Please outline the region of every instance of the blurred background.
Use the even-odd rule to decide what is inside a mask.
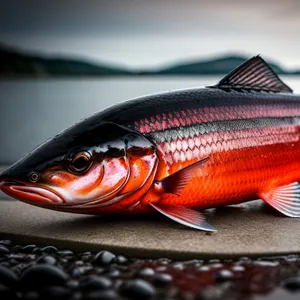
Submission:
[[[250,1],[220,0],[201,1],[191,0],[182,1],[178,0],[114,0],[100,1],[54,0],[50,1],[30,0],[25,1],[9,0],[1,0],[0,8],[0,165],[9,165],[48,138],[86,116],[113,104],[135,97],[151,93],[190,87],[199,87],[215,83],[233,68],[254,55],[261,54],[294,90],[300,92],[300,2],[296,0],[254,0]]]

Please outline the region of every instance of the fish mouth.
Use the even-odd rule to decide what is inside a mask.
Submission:
[[[10,196],[18,200],[26,202],[37,205],[39,204],[43,205],[44,204],[56,204],[65,202],[58,194],[53,191],[49,189],[44,187],[28,186],[22,183],[17,182],[13,181],[6,180],[0,183],[0,189],[9,196]]]

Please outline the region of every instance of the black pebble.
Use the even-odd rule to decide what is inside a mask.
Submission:
[[[12,252],[19,252],[22,247],[19,245],[17,245],[12,248]]]
[[[109,279],[105,277],[96,275],[89,275],[89,276],[82,280],[80,284],[80,288],[83,290],[103,290],[108,289],[112,287],[112,281]]]
[[[3,266],[0,266],[0,284],[5,286],[9,288],[13,288],[16,286],[18,279],[15,273],[11,270]]]
[[[60,286],[53,286],[46,288],[40,292],[41,299],[53,299],[58,300],[62,299],[62,300],[66,299],[71,295],[71,291],[68,288]]]
[[[9,299],[17,299],[16,294],[11,290],[7,288],[7,287],[0,284],[0,299],[6,300]]]
[[[291,277],[293,278],[286,279],[283,283],[283,287],[288,290],[293,291],[299,291],[300,289],[300,277]]]
[[[21,252],[26,253],[33,253],[33,251],[36,247],[36,245],[27,245],[23,247],[20,249]]]
[[[21,299],[32,300],[40,299],[40,297],[38,293],[34,291],[29,291],[25,293],[24,293]]]
[[[173,279],[174,278],[170,275],[166,273],[158,273],[154,275],[152,279],[153,284],[158,287],[164,287],[168,285]]]
[[[151,268],[143,268],[141,269],[136,271],[136,276],[145,277],[150,277],[154,275],[155,273],[155,271]]]
[[[72,279],[68,281],[66,285],[67,286],[72,289],[78,288],[79,284],[80,283],[76,280]]]
[[[83,298],[89,300],[115,300],[120,299],[118,295],[115,291],[111,290],[107,290],[103,291],[93,291],[85,294]]]
[[[10,263],[6,261],[2,262],[1,262],[0,266],[1,266],[5,267],[10,268]]]
[[[56,247],[52,246],[47,246],[45,247],[40,249],[42,252],[50,254],[54,254],[57,253],[58,249]]]
[[[20,281],[20,287],[24,290],[35,290],[44,288],[50,286],[57,286],[64,285],[68,279],[68,275],[63,271],[57,267],[46,264],[38,264],[33,266],[32,266],[25,270],[21,276]]]
[[[0,257],[10,253],[9,249],[5,246],[0,244]]]
[[[155,294],[155,290],[153,286],[149,283],[145,281],[140,279],[135,279],[137,280],[132,280],[125,283],[121,288],[121,292],[123,295],[132,299],[144,299],[142,300],[151,299]]]
[[[32,252],[32,254],[34,254],[38,255],[42,254],[41,248],[39,247],[35,247]]]
[[[65,256],[73,256],[74,254],[74,252],[70,250],[61,250],[57,252],[58,255]]]
[[[0,244],[7,245],[11,245],[12,243],[12,241],[10,240],[2,240],[1,239]]]
[[[75,268],[71,271],[71,276],[74,277],[79,277],[83,275],[84,273],[84,269],[83,269],[79,267]]]
[[[116,256],[112,253],[108,251],[102,251],[98,253],[97,253],[94,258],[93,263],[97,265],[102,266],[108,265],[114,262]]]
[[[83,261],[87,261],[91,259],[92,255],[92,253],[90,252],[85,252],[81,254],[80,257]]]
[[[218,284],[219,283],[232,280],[233,278],[233,272],[232,272],[228,270],[225,269],[220,271],[215,275],[215,280]]]
[[[120,264],[124,264],[128,262],[128,259],[125,257],[121,255],[118,255],[116,258],[116,263]]]
[[[105,274],[105,275],[111,278],[119,277],[121,274],[120,270],[116,269],[109,269],[103,273]]]
[[[44,264],[55,265],[57,261],[55,257],[48,255],[46,255],[41,257],[37,260],[37,264]]]

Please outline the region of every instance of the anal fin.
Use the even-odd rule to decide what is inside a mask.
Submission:
[[[262,199],[274,208],[283,214],[290,217],[300,217],[300,185],[297,181],[288,185],[277,187],[267,192],[260,193],[259,196]]]
[[[161,204],[157,204],[149,203],[153,208],[167,217],[181,224],[195,229],[212,232],[215,232],[216,230],[214,227],[205,221],[205,216],[201,213],[197,211],[186,208],[181,206]]]

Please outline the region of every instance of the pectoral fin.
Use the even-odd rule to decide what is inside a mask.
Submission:
[[[197,211],[193,210],[180,206],[173,205],[157,204],[149,203],[153,208],[167,217],[179,223],[192,228],[200,230],[213,232],[217,230],[216,229],[205,221],[205,216],[201,213]]]
[[[182,192],[186,185],[188,184],[195,174],[195,171],[199,169],[203,164],[207,162],[209,158],[207,157],[191,165],[180,170],[169,176],[158,182],[159,183],[161,184],[163,188],[165,193],[170,193],[175,194],[179,196]]]
[[[279,211],[283,214],[290,217],[300,217],[300,185],[297,181],[288,185],[277,187],[268,192],[260,193],[258,196],[270,205]]]

